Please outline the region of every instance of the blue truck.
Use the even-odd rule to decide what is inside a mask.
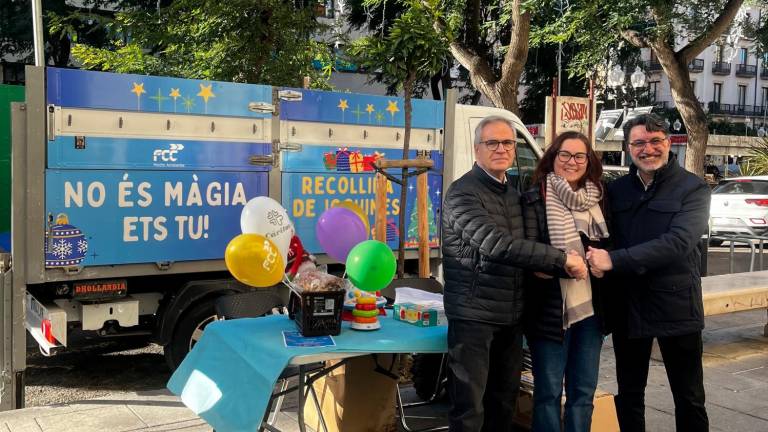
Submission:
[[[215,318],[213,300],[222,295],[251,289],[231,279],[222,258],[227,243],[240,232],[238,223],[243,205],[255,196],[270,196],[284,204],[306,249],[326,261],[313,232],[319,214],[339,200],[353,200],[368,214],[373,225],[374,172],[371,164],[380,158],[401,159],[404,133],[404,101],[400,98],[233,83],[28,66],[25,103],[13,106],[12,276],[13,290],[23,303],[25,328],[47,356],[66,348],[69,332],[90,332],[98,336],[145,335],[163,346],[168,363],[173,369],[196,343],[205,325]],[[507,117],[517,126],[517,161],[511,171],[520,185],[529,179],[541,151],[522,123],[513,114],[500,109],[456,104],[455,92],[445,101],[414,100],[410,157],[425,156],[435,161],[428,177],[428,213],[432,268],[439,270],[441,194],[450,182],[471,168],[474,126],[490,113]],[[395,249],[400,235],[406,236],[407,260],[416,258],[415,177],[406,186],[414,189],[406,203],[399,202],[400,186],[394,182],[387,185],[387,242]],[[403,210],[407,226],[400,233],[395,220]]]

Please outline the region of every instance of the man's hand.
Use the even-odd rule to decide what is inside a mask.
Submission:
[[[584,260],[577,252],[573,251],[568,251],[567,256],[565,267],[566,272],[572,277],[579,280],[585,280],[588,276],[588,271]]]
[[[613,267],[611,259],[609,253],[605,250],[596,248],[588,247],[587,258],[592,269],[602,272],[610,271]]]
[[[597,278],[603,278],[605,274],[606,273],[593,267],[590,267],[590,270],[591,274]]]

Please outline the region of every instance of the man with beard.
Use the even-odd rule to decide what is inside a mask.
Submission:
[[[680,167],[674,155],[670,153],[669,133],[662,119],[654,114],[646,114],[629,120],[624,126],[624,143],[632,159],[630,173],[608,185],[608,197],[611,207],[614,251],[590,248],[587,255],[594,275],[609,271],[613,283],[607,283],[606,288],[612,287],[615,298],[613,340],[616,362],[618,393],[615,400],[620,427],[623,432],[645,431],[645,415],[644,396],[653,339],[658,340],[674,401],[677,431],[708,431],[702,368],[702,332],[704,320],[700,273],[701,254],[697,246],[708,225],[710,191],[703,180]]]

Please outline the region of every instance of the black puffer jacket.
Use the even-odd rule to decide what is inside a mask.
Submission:
[[[629,174],[608,184],[608,197],[611,203],[614,250],[610,252],[614,275],[621,280],[616,286],[620,301],[617,312],[625,318],[616,322],[616,331],[627,331],[630,337],[657,337],[683,335],[703,330],[704,320],[700,273],[701,253],[697,247],[702,235],[707,232],[711,191],[702,179],[680,167],[672,153],[668,164],[656,172],[651,186],[646,191],[637,175],[637,169],[633,164]]]
[[[524,314],[525,336],[530,339],[541,338],[562,342],[564,337],[563,326],[563,303],[559,279],[568,274],[555,274],[552,279],[544,279],[534,276],[531,272],[527,272],[525,285],[526,299],[526,306]],[[550,244],[548,225],[546,214],[545,191],[543,184],[539,184],[523,194],[523,208],[526,238]],[[610,333],[611,325],[610,312],[611,296],[610,287],[604,287],[608,279],[591,277],[593,307],[604,334]],[[585,252],[589,246],[606,249],[610,247],[610,238],[592,241],[582,236]],[[610,229],[610,213],[605,195],[600,205]]]
[[[451,319],[470,320],[505,325],[516,325],[521,319],[524,301],[522,268],[552,273],[562,269],[565,263],[565,254],[553,247],[525,239],[519,193],[510,184],[510,178],[505,185],[493,179],[481,168],[475,165],[472,170],[454,182],[447,191],[443,210],[443,240],[442,245],[445,286],[444,301],[447,317]]]

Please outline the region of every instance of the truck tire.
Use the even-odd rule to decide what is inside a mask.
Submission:
[[[164,355],[169,368],[173,371],[178,367],[188,353],[200,338],[205,327],[216,319],[216,315],[213,303],[213,299],[205,299],[194,305],[181,316],[175,327],[170,343],[164,346]]]
[[[433,396],[438,379],[444,379],[446,370],[443,370],[443,376],[439,377],[440,366],[443,361],[443,354],[414,354],[411,368],[412,382],[416,393],[419,398],[425,401],[429,400]],[[445,387],[442,385],[436,398],[439,399],[445,396]]]

